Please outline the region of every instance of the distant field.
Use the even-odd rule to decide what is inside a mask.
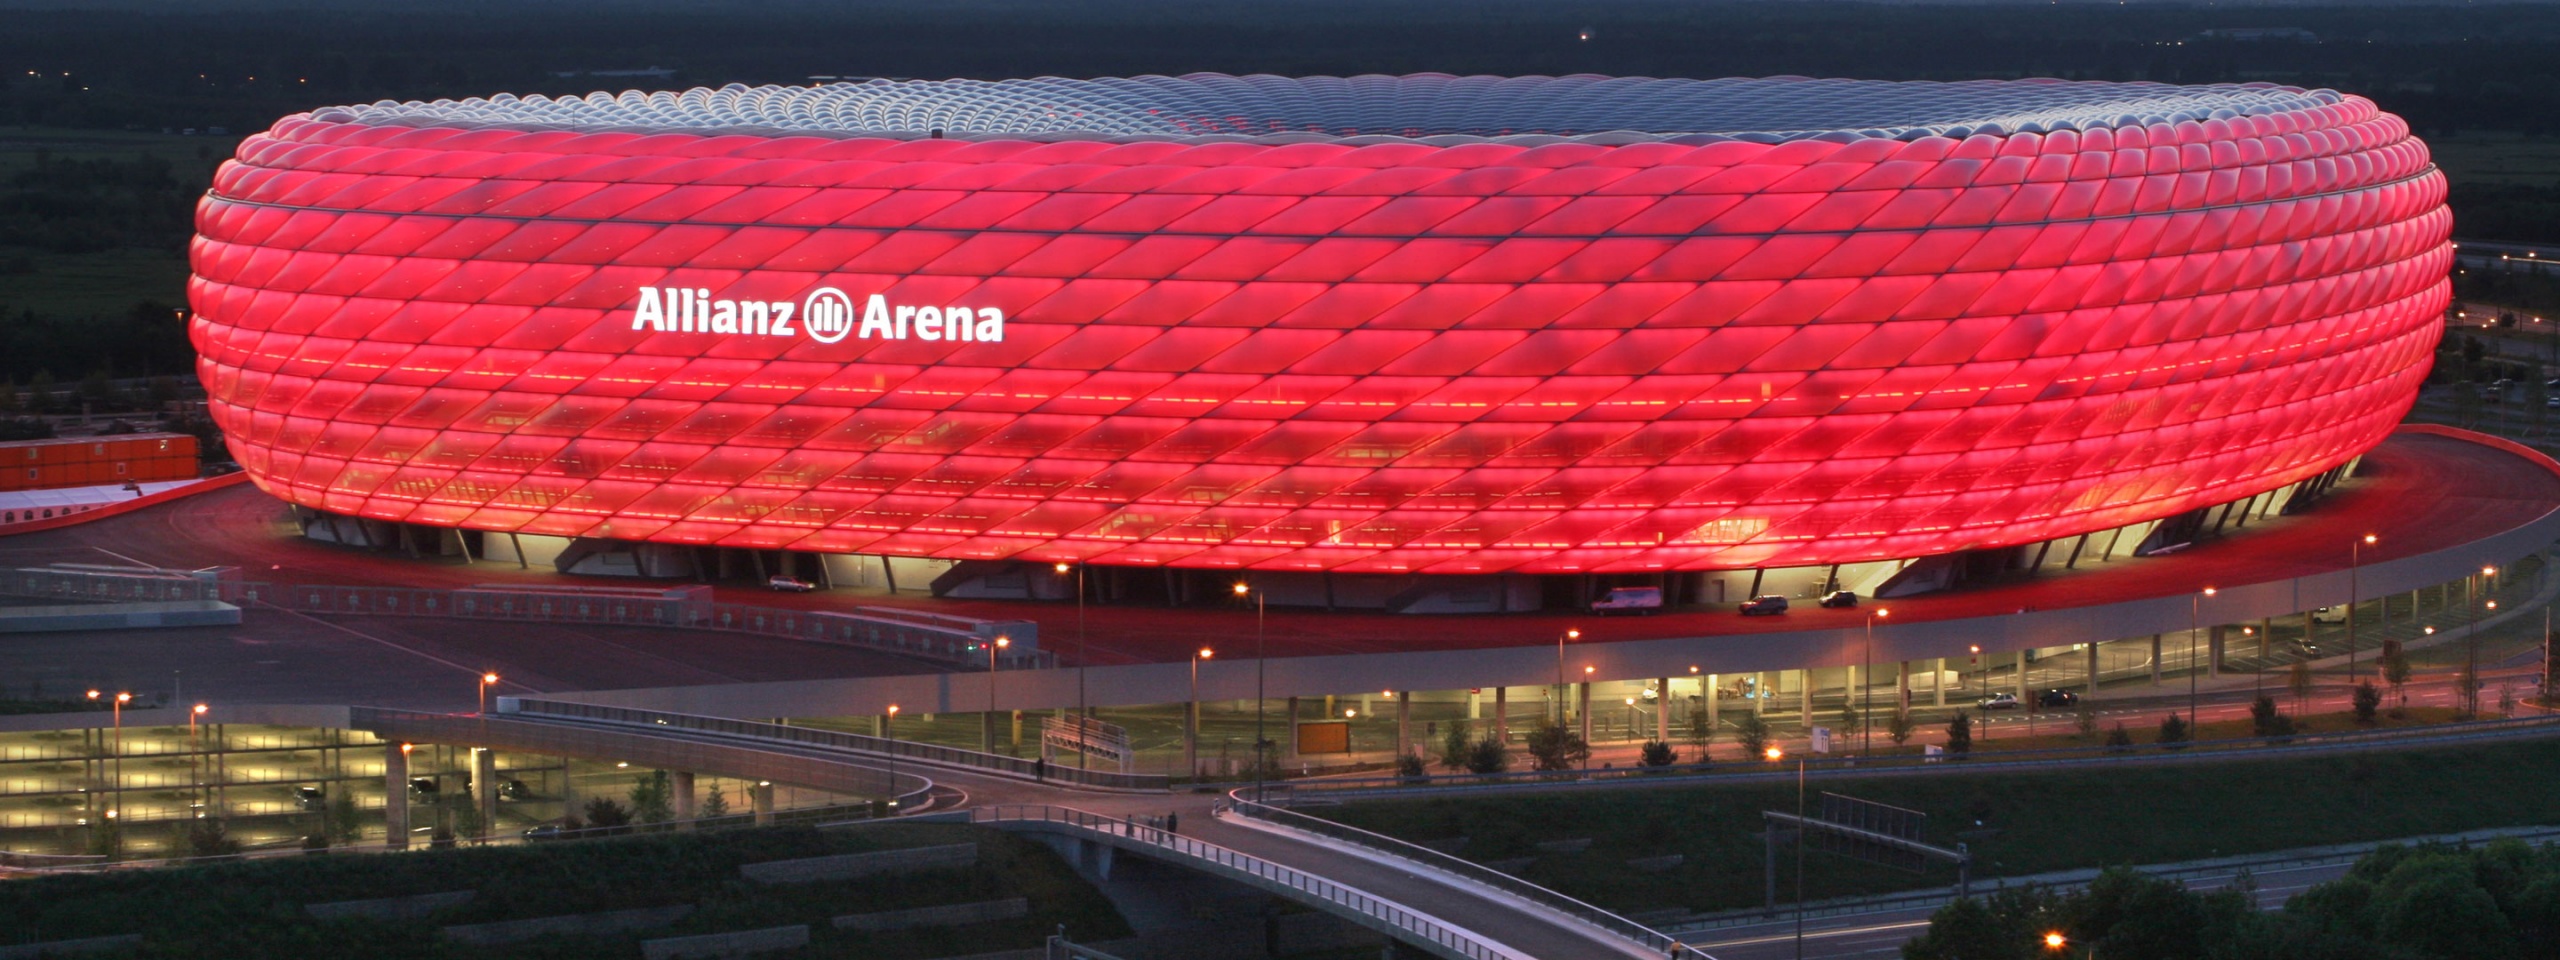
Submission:
[[[2471,133],[2427,140],[2435,161],[2454,183],[2488,183],[2539,186],[2560,185],[2560,138],[2539,138],[2507,133]]]
[[[184,303],[187,269],[183,246],[160,249],[127,248],[96,253],[68,255],[0,246],[0,310],[12,315],[27,308],[45,316],[121,316],[138,301],[151,300],[175,306]],[[211,170],[237,147],[238,137],[187,136],[149,132],[0,126],[0,186],[34,165],[40,150],[65,161],[105,158],[127,159],[147,154],[169,160],[189,193],[200,192],[209,181]]]

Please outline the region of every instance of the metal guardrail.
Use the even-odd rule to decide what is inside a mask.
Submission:
[[[677,730],[748,741],[793,744],[887,756],[1041,782],[1053,782],[1107,790],[1162,791],[1170,788],[1167,776],[1062,767],[1034,760],[919,742],[803,727],[659,711],[501,696],[497,713],[521,719],[546,719],[608,724],[660,731]]]
[[[1464,859],[1373,832],[1246,799],[1240,789],[1229,794],[1230,807],[1240,815],[1347,843],[1491,888],[1540,905],[1634,943],[1661,957],[1715,960],[1711,956],[1667,934],[1604,909],[1506,873]]]
[[[983,634],[1010,623],[950,617],[891,617],[833,611],[811,611],[667,598],[483,585],[450,590],[346,585],[283,585],[233,580],[220,583],[220,600],[244,604],[262,604],[299,613],[368,616],[409,616],[707,629],[851,646],[928,659],[959,666],[985,666]],[[1055,666],[1055,654],[1024,645],[1000,654],[998,663],[1009,669]]]
[[[2097,745],[1926,757],[1921,755],[1792,757],[1806,763],[1811,773],[1830,775],[1883,774],[2048,767],[2091,762],[2156,762],[2247,757],[2273,759],[2300,754],[2436,745],[2527,734],[2560,735],[2560,714],[2363,731],[2190,741],[2174,746],[2144,743],[2126,747]],[[1351,778],[1313,778],[1270,783],[1268,790],[1288,803],[1499,791],[1503,788],[1573,787],[1578,785],[1679,786],[1730,778],[1794,777],[1793,761],[1783,769],[1759,762],[1736,760],[1717,763],[1651,767],[1633,766],[1602,769]]]
[[[1059,827],[1105,840],[1118,840],[1174,855],[1191,864],[1208,866],[1262,889],[1334,906],[1351,915],[1357,922],[1450,960],[1527,960],[1520,955],[1483,938],[1364,892],[1310,873],[1125,818],[1115,818],[1076,809],[1044,805],[1000,805],[974,810],[973,822],[984,826],[1026,822]]]

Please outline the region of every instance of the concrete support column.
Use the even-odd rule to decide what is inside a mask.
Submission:
[[[479,815],[479,835],[483,840],[492,834],[496,811],[496,778],[495,751],[487,748],[471,748],[471,760],[473,765],[472,780],[472,800]]]
[[[1813,726],[1812,703],[1812,691],[1814,683],[1813,671],[1809,668],[1798,671],[1800,681],[1798,702],[1800,727],[1808,730]]]
[[[571,776],[573,760],[564,756],[556,758],[560,771],[560,795],[562,799],[563,817],[578,816],[581,809],[574,782]]]
[[[1287,697],[1283,722],[1285,737],[1284,741],[1286,749],[1282,759],[1293,759],[1301,755],[1298,734],[1299,698],[1295,696]]]
[[[2208,629],[2208,677],[2219,677],[2224,666],[2226,650],[2226,626],[2216,625]]]
[[[749,790],[754,826],[770,826],[774,821],[775,787],[768,781],[760,781]]]
[[[1580,734],[1585,743],[1590,743],[1592,735],[1592,722],[1590,703],[1593,683],[1587,680],[1578,684],[1577,700],[1580,725]]]
[[[2098,689],[2100,674],[2100,645],[2096,641],[2085,645],[2085,656],[2086,676],[2085,685],[2087,694],[2094,695]]]
[[[1498,687],[1494,688],[1494,719],[1493,736],[1497,743],[1507,743],[1507,722],[1508,718],[1507,699],[1507,687]]]
[[[384,743],[385,784],[386,794],[384,813],[386,833],[386,846],[391,849],[403,849],[407,848],[410,827],[407,783],[409,778],[407,745],[399,743]]]
[[[1472,721],[1481,719],[1482,693],[1481,688],[1470,690],[1467,695],[1467,708],[1466,719]]]
[[[1183,742],[1183,776],[1199,776],[1198,755],[1198,733],[1200,714],[1200,702],[1194,698],[1184,703]]]
[[[2302,615],[2305,645],[2311,645],[2316,639],[2315,634],[2317,627],[2314,611],[2305,611]]]
[[[1396,691],[1396,755],[1400,759],[1413,753],[1410,724],[1411,691]]]
[[[2155,634],[2150,637],[2150,663],[2149,678],[2151,686],[2159,686],[2162,682],[2163,634]]]
[[[1762,672],[1752,673],[1753,688],[1750,706],[1753,716],[1764,715],[1772,692],[1769,683],[1769,674]]]
[[[1911,707],[1912,693],[1910,680],[1911,661],[1905,660],[1897,662],[1897,683],[1896,706],[1898,713],[1907,713]]]
[[[1701,704],[1710,718],[1710,725],[1720,724],[1720,674],[1707,674],[1701,692]]]
[[[1657,696],[1655,704],[1656,724],[1656,740],[1666,744],[1670,742],[1670,720],[1673,698],[1670,677],[1658,678],[1656,686]]]
[[[2030,662],[2028,656],[2029,651],[2022,649],[2017,654],[2016,695],[2023,704],[2029,699],[2029,670]]]
[[[1945,674],[1946,676],[1946,658],[1941,657],[1934,660],[1934,671],[1932,677],[1933,705],[1937,707],[1943,707],[1947,705]]]
[[[670,789],[674,815],[680,824],[680,829],[693,829],[693,821],[698,817],[695,788],[696,784],[695,774],[690,771],[675,771],[670,773]]]
[[[2261,659],[2267,658],[2270,653],[2272,618],[2261,620],[2256,638],[2256,656]]]

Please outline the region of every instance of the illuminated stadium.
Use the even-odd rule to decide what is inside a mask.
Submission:
[[[2382,441],[2412,404],[2441,330],[2451,252],[2443,180],[2405,124],[2360,97],[2263,85],[1405,76],[1299,79],[1200,75],[1097,80],[911,81],[343,106],[293,116],[243,143],[198,212],[192,330],[212,408],[235,457],[267,493],[332,516],[497,534],[841,555],[1350,574],[1643,574],[1877,563],[2116,536],[2127,550],[2164,522],[2318,482]]]

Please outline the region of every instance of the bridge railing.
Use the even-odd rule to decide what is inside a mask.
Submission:
[[[1230,809],[1241,815],[1271,824],[1321,836],[1404,860],[1535,903],[1634,943],[1659,956],[1713,960],[1711,956],[1667,934],[1604,909],[1506,873],[1451,855],[1379,834],[1244,798],[1247,790],[1230,793]]]
[[[502,696],[498,701],[498,713],[525,719],[567,720],[661,730],[679,730],[747,741],[796,744],[887,756],[1038,781],[1062,783],[1108,790],[1161,791],[1169,788],[1167,776],[1065,767],[1028,759],[921,742],[806,727],[651,710]]]
[[[1211,867],[1261,888],[1329,904],[1366,926],[1450,960],[1526,960],[1495,943],[1368,893],[1312,874],[1127,818],[1116,818],[1071,808],[1042,805],[999,805],[975,809],[973,822],[990,826],[1019,821],[1061,826],[1075,832],[1126,841],[1175,856],[1191,864]]]

